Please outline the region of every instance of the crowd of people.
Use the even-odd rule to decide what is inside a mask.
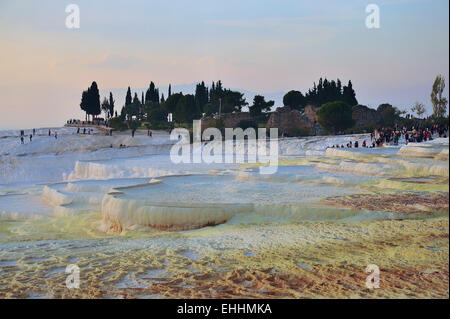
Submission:
[[[409,130],[406,126],[400,127],[397,125],[393,128],[383,128],[379,127],[370,134],[370,142],[363,140],[361,144],[357,139],[355,142],[349,141],[345,146],[337,144],[327,148],[372,148],[381,147],[387,144],[398,145],[400,140],[403,140],[406,145],[411,142],[418,143],[430,140],[436,137],[442,137],[446,138],[448,135],[448,126],[438,125],[422,128],[420,127],[416,129],[413,125]],[[86,134],[91,135],[95,131],[91,128],[85,128],[77,127],[76,134]],[[82,125],[86,123],[91,124],[95,122],[88,122],[77,120],[68,120],[67,124],[78,124]],[[25,133],[22,129],[20,132],[21,145],[25,143]],[[31,143],[36,132],[34,128],[28,136]],[[106,130],[106,135],[112,136],[112,129]],[[131,135],[134,139],[136,129],[131,129]],[[152,132],[149,128],[147,131],[147,136],[152,137]],[[288,132],[283,131],[281,137],[288,136]],[[54,131],[54,136],[56,140],[58,136],[57,131]],[[48,136],[53,136],[50,128],[48,131]],[[102,123],[107,126],[107,122]]]
[[[68,119],[66,123],[70,125],[91,125],[104,126],[108,127],[108,121],[101,118],[97,119],[95,119],[91,121],[84,121],[76,119]]]
[[[26,135],[24,130],[20,130],[20,138],[21,144],[25,144],[25,138],[28,137],[30,142],[32,142],[33,138],[36,133],[36,129],[32,129],[31,133]],[[77,134],[89,135],[94,134],[94,129],[92,128],[81,127],[77,127],[76,134],[79,135]],[[48,135],[49,137],[53,135],[56,140],[58,138],[58,134],[56,130],[52,133],[51,129],[48,129]],[[109,129],[104,133],[108,136],[112,136],[113,129]],[[153,133],[149,128],[147,131],[147,136],[152,137]],[[136,131],[136,129],[132,129],[131,132],[131,136],[134,138]],[[70,123],[74,125],[76,120],[71,120],[67,122]],[[120,144],[120,148],[126,147],[127,146]],[[77,121],[80,123],[81,125],[81,121]]]
[[[71,119],[67,120],[67,124],[72,125],[76,125],[78,126],[77,130],[77,134],[81,134],[81,130],[80,127],[84,125],[91,125],[104,126],[108,128],[110,128],[106,131],[106,135],[112,136],[112,131],[114,130],[107,125],[109,125],[108,121],[101,118],[100,119],[96,119],[92,121],[83,121],[75,119]],[[86,134],[90,135],[93,131],[92,127],[87,129],[86,128],[82,128],[82,134]],[[132,130],[131,128],[131,136],[134,138],[136,131],[134,127]],[[152,132],[149,128],[147,131],[147,136],[152,137]]]
[[[446,138],[448,135],[448,126],[441,126],[435,125],[423,128],[420,127],[416,129],[413,125],[409,130],[406,126],[400,127],[396,125],[394,128],[383,128],[379,127],[370,134],[370,143],[367,143],[364,139],[360,146],[359,141],[349,142],[344,146],[344,145],[335,144],[328,148],[372,148],[381,147],[387,144],[392,145],[398,145],[401,139],[406,145],[409,143],[419,143],[431,140],[437,137],[441,137]]]
[[[79,126],[77,129],[77,134],[86,134],[91,135],[92,132],[92,135],[94,130],[91,128],[85,129],[87,128],[83,128],[82,133],[80,127]]]
[[[36,134],[36,129],[33,128],[30,134],[25,134],[25,131],[23,130],[20,131],[20,138],[21,144],[25,144],[25,138],[28,136],[30,144],[33,140],[33,138]],[[51,138],[52,134],[56,140],[58,138],[58,134],[57,131],[54,131],[53,135],[51,131],[49,128],[48,133],[49,138],[50,136]]]

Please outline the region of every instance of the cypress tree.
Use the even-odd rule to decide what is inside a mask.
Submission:
[[[151,87],[149,84],[149,87],[146,92],[145,95],[145,104],[149,103],[151,100],[151,96],[150,87]]]
[[[339,95],[339,97],[342,93],[342,85],[340,79],[337,79],[337,91]]]
[[[309,89],[305,96],[305,105],[310,104],[320,106],[328,102],[339,101],[343,101],[352,106],[357,105],[356,95],[352,87],[351,81],[350,80],[348,86],[342,86],[340,79],[330,81],[325,78],[320,78],[318,84],[314,83],[313,89]]]
[[[135,93],[133,100],[133,104],[139,105],[140,103],[140,101],[137,95],[137,93]]]
[[[88,89],[88,90],[82,92],[82,97],[80,105],[80,108],[85,112],[86,116],[86,120],[87,120],[87,116],[89,108],[88,102],[89,88]]]
[[[105,119],[109,118],[110,116],[110,107],[108,98],[104,97],[103,101],[101,105],[101,109],[105,114]]]
[[[113,98],[112,92],[110,92],[109,99],[110,115],[112,117],[114,113],[114,104],[115,102]]]
[[[157,87],[154,91],[154,98],[153,102],[157,103],[158,105],[160,101],[159,94],[159,90]]]
[[[130,87],[128,87],[126,96],[125,105],[130,105],[132,102],[132,98],[131,91]]]
[[[101,113],[100,98],[98,87],[96,82],[94,81],[91,85],[88,96],[89,111],[88,114],[90,114],[94,117],[100,114]]]
[[[145,96],[145,104],[146,104],[150,103],[148,102],[159,103],[159,89],[155,88],[155,84],[152,82],[151,82],[148,89],[147,90]]]
[[[347,86],[344,86],[343,93],[343,101],[347,103],[348,105],[353,106],[357,105],[358,103],[355,92],[353,89],[351,80],[350,79]]]
[[[155,100],[155,86],[153,82],[151,82],[149,88],[149,93],[150,101],[154,102]]]
[[[203,81],[199,84],[197,84],[195,94],[195,101],[198,108],[202,113],[204,109],[204,107],[208,102],[208,90],[206,87],[204,82]]]

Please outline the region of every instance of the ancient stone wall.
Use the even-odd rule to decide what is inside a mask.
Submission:
[[[309,116],[297,110],[293,110],[289,107],[286,106],[284,107],[277,108],[275,112],[273,112],[269,119],[267,124],[267,128],[278,128],[280,133],[283,131],[302,131],[309,134],[315,134],[315,125],[314,121],[311,121],[310,118],[314,119],[315,112],[313,113],[312,107],[309,111]]]

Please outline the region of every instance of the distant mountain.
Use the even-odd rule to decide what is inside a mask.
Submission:
[[[244,98],[245,96],[247,102],[251,105],[253,101],[254,96],[259,94],[265,97],[266,101],[273,100],[275,103],[273,109],[283,105],[283,97],[286,92],[257,93],[243,89],[235,88],[230,88],[231,90],[235,90],[244,93]],[[104,96],[109,96],[109,92],[112,92],[115,100],[116,109],[119,113],[124,104],[127,88],[114,88],[112,89],[100,89],[100,93],[102,101]],[[181,92],[184,94],[194,94],[197,83],[174,85],[172,85],[172,93],[177,93]],[[141,99],[141,93],[144,92],[144,96],[148,87],[142,88],[132,88],[131,89],[133,96],[135,91]],[[168,95],[168,86],[158,86],[160,94],[164,94],[166,99]],[[243,108],[243,111],[247,111],[247,108]]]

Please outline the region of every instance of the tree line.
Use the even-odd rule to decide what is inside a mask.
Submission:
[[[134,119],[141,121],[157,122],[165,120],[168,114],[172,114],[174,121],[181,123],[190,122],[194,119],[214,114],[223,113],[241,112],[243,107],[248,106],[250,113],[254,116],[270,112],[275,103],[271,101],[266,101],[263,95],[255,95],[251,106],[244,97],[244,93],[225,88],[220,80],[208,87],[203,80],[196,85],[195,94],[189,94],[185,95],[181,92],[172,94],[171,85],[169,87],[167,100],[152,81],[147,90],[139,96],[137,92],[133,94],[128,86],[124,105],[121,110],[119,118],[123,121],[130,121]],[[330,81],[321,78],[318,83],[304,95],[299,91],[290,91],[283,97],[283,104],[294,109],[302,110],[307,105],[320,105],[329,101],[342,100],[352,105],[357,103],[351,82],[346,86],[341,86],[340,80]],[[91,115],[93,119],[104,111],[106,120],[118,116],[114,108],[116,103],[110,91],[109,98],[105,97],[101,104],[97,83],[93,82],[91,86],[82,93],[81,109],[86,112],[86,118]]]
[[[331,133],[341,132],[354,126],[352,105],[357,102],[355,98],[351,104],[345,99],[324,103],[317,112],[319,124],[326,130]],[[448,125],[448,115],[446,119],[448,101],[443,95],[445,87],[445,81],[443,76],[439,75],[435,78],[431,91],[430,98],[433,109],[433,114],[427,120],[428,124]],[[381,122],[372,124],[382,124],[383,126],[392,128],[397,124],[410,122],[414,119],[409,115],[405,117],[406,111],[400,111],[397,107],[384,103],[379,106],[377,110],[381,115]],[[425,104],[416,101],[410,111],[417,114],[420,119],[425,112]],[[350,82],[348,87],[343,89],[342,94],[344,98],[347,91],[347,97],[353,96],[350,91],[351,87]],[[330,88],[330,95],[332,91]]]
[[[317,85],[314,81],[313,87],[308,90],[304,96],[300,91],[292,90],[285,95],[283,99],[283,104],[292,108],[292,109],[303,110],[308,105],[318,107],[328,102],[341,101],[351,106],[357,105],[358,104],[351,80],[348,82],[347,86],[343,86],[340,79],[330,81],[327,79],[320,78]]]
[[[196,85],[195,94],[172,93],[171,85],[169,85],[167,100],[162,93],[160,97],[159,89],[151,82],[146,92],[141,94],[141,99],[136,92],[132,98],[131,88],[128,86],[125,102],[120,114],[121,119],[127,121],[136,120],[149,122],[153,124],[159,123],[167,119],[168,114],[172,114],[173,121],[180,123],[188,123],[205,115],[209,115],[221,112],[223,113],[240,112],[243,106],[248,105],[244,97],[243,93],[224,88],[221,81],[213,82],[211,87],[207,87],[203,81]]]
[[[94,119],[104,111],[105,119],[117,123],[124,123],[128,126],[139,126],[141,122],[147,122],[154,126],[167,126],[169,113],[172,120],[177,123],[189,123],[204,116],[224,113],[241,112],[243,107],[247,106],[251,115],[256,118],[263,113],[271,112],[275,101],[266,101],[263,95],[255,95],[251,106],[246,100],[243,93],[235,90],[224,88],[220,80],[208,87],[204,81],[197,84],[194,94],[172,93],[172,88],[169,84],[167,99],[159,90],[154,82],[150,82],[148,89],[139,96],[137,92],[132,93],[131,88],[127,88],[125,102],[119,114],[115,108],[115,101],[111,92],[100,104],[99,90],[95,80],[87,90],[83,91],[80,106],[82,110],[86,112],[86,120],[90,116]],[[342,102],[350,108],[358,104],[351,79],[343,86],[340,79],[330,81],[326,78],[320,78],[317,84],[313,82],[313,87],[307,90],[305,94],[297,90],[292,90],[283,96],[283,105],[302,112],[308,104],[318,108],[330,102]],[[447,100],[442,96],[445,86],[443,76],[438,76],[434,82],[431,97],[435,116],[442,117],[446,114]],[[340,115],[334,117],[343,125],[334,125],[338,127],[351,125],[351,121],[340,119]],[[349,114],[348,109],[339,105],[340,109],[332,111],[338,114]],[[424,113],[423,104],[417,104],[412,108],[418,113]]]

